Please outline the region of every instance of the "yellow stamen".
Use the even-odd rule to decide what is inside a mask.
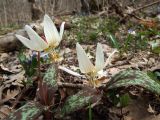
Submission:
[[[55,52],[53,52],[49,54],[51,59],[55,62],[61,61],[62,59],[62,57],[60,56],[61,55]]]

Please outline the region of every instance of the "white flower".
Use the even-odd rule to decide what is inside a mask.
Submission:
[[[104,55],[102,47],[103,46],[99,43],[98,43],[96,51],[96,56],[95,65],[93,65],[89,58],[82,47],[81,47],[79,43],[77,43],[76,46],[77,55],[78,59],[79,67],[80,71],[85,75],[82,75],[69,69],[62,66],[59,66],[59,70],[60,69],[68,73],[77,77],[81,77],[87,79],[87,80],[89,84],[90,85],[94,87],[98,87],[102,85],[102,83],[106,80],[108,81],[108,79],[106,79],[106,78],[107,72],[102,70],[104,69],[103,68],[110,63],[111,59],[115,52],[116,54],[117,50],[114,50],[110,55],[106,61],[105,63],[104,60]]]
[[[45,14],[43,23],[44,27],[44,30],[45,40],[38,35],[30,26],[26,25],[25,28],[26,31],[30,39],[24,37],[20,35],[16,35],[17,38],[27,47],[32,50],[39,51],[54,49],[56,47],[57,47],[62,39],[62,37],[64,30],[64,26],[65,22],[62,23],[60,29],[60,33],[58,32],[56,27],[52,20],[51,19],[47,14],[46,16]]]
[[[105,68],[104,55],[103,50],[101,45],[102,44],[98,43],[96,51],[96,57],[95,66],[93,65],[87,55],[84,50],[80,45],[78,42],[76,45],[76,48],[78,60],[80,71],[85,74],[87,74],[93,77],[95,77],[98,73],[99,71],[103,70],[104,66]]]
[[[59,70],[60,69],[68,73],[78,77],[83,77],[87,79],[89,84],[93,86],[94,87],[99,87],[101,83],[97,81],[99,80],[98,79],[103,77],[105,76],[103,70],[104,66],[105,68],[104,55],[103,50],[101,45],[102,44],[98,43],[96,51],[96,59],[95,64],[94,66],[88,57],[84,50],[80,45],[78,42],[76,45],[76,48],[77,54],[79,66],[81,73],[84,73],[85,75],[86,76],[82,75],[79,75],[81,74],[72,71],[62,66],[59,66]]]
[[[129,28],[128,33],[135,36],[136,35],[136,31],[135,31],[131,29],[130,30]]]

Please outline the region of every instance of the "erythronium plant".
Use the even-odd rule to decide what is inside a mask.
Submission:
[[[101,86],[101,82],[98,81],[102,79],[107,75],[105,74],[107,73],[103,72],[103,69],[106,65],[104,61],[104,55],[102,47],[103,46],[99,43],[97,44],[96,55],[95,65],[92,64],[84,50],[78,42],[76,45],[77,56],[78,58],[79,67],[80,71],[86,76],[84,76],[80,74],[70,70],[62,66],[59,66],[59,69],[63,70],[69,73],[70,74],[71,74],[78,77],[84,77],[88,80],[89,84],[93,86],[93,87],[97,87]],[[114,52],[115,54],[115,51]],[[109,58],[110,60],[110,57]]]
[[[40,52],[43,51],[46,53],[49,53],[50,57],[53,58],[54,62],[56,62],[60,57],[59,58],[59,54],[56,53],[56,49],[55,49],[59,44],[62,39],[62,37],[64,30],[64,26],[65,22],[62,23],[60,29],[60,34],[58,31],[55,25],[52,21],[50,17],[47,15],[45,15],[44,18],[43,23],[44,31],[44,35],[38,35],[31,27],[27,25],[25,26],[25,30],[27,33],[29,37],[29,39],[24,37],[20,35],[16,35],[16,36],[26,47],[30,49],[38,52],[38,73],[37,77],[38,83],[37,96],[41,104],[48,106],[49,105],[54,103],[54,96],[50,95],[51,91],[53,94],[54,90],[52,89],[50,90],[47,84],[45,84],[44,80],[42,80],[40,73]],[[48,115],[45,115],[46,117],[51,115],[51,112],[48,110],[47,109],[44,113]]]
[[[32,50],[38,51],[41,52],[39,51],[44,51],[48,53],[49,53],[49,54],[53,59],[54,60],[56,61],[59,56],[55,51],[55,49],[59,44],[62,39],[63,34],[64,30],[64,26],[65,22],[62,23],[60,29],[60,34],[58,31],[55,25],[51,19],[47,14],[46,16],[45,14],[43,23],[44,27],[44,37],[38,35],[31,27],[27,25],[25,26],[25,30],[27,33],[30,39],[24,37],[20,35],[16,35],[17,38],[28,48]]]
[[[102,73],[103,75],[103,69],[105,65],[104,59],[104,55],[102,47],[100,43],[97,44],[96,55],[95,67],[94,65],[93,65],[86,54],[84,50],[80,45],[81,44],[77,43],[76,46],[77,55],[79,66],[81,73],[84,73],[90,84],[94,86],[95,87],[99,86],[96,82],[98,76],[98,79],[101,75]]]

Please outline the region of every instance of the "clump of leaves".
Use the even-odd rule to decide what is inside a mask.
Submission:
[[[120,24],[116,21],[118,21],[117,18],[113,17],[111,18],[106,18],[102,20],[100,25],[99,28],[100,30],[103,34],[104,35],[107,37],[108,33],[115,34],[115,33],[118,29]]]
[[[90,18],[84,17],[83,16],[80,20],[75,23],[76,25],[77,23],[78,28],[75,27],[76,31],[77,31],[76,33],[78,42],[82,42],[81,43],[85,41],[85,42],[96,41],[98,37],[99,29],[98,31],[99,23],[99,19],[94,17],[88,17]]]
[[[159,52],[160,54],[160,40],[158,39],[159,40],[150,41],[149,43],[151,46],[151,51],[158,54]]]
[[[107,95],[110,100],[114,105],[115,106],[122,108],[127,106],[131,100],[131,99],[128,93],[121,94],[117,92],[117,87],[116,89],[112,89],[108,91],[108,95]]]
[[[0,35],[3,35],[8,33],[16,29],[19,29],[21,27],[19,25],[15,24],[9,24],[6,26],[0,26]]]
[[[120,87],[137,86],[143,87],[143,88],[159,95],[160,93],[160,84],[156,81],[150,78],[146,73],[136,70],[125,70],[120,72],[111,78],[110,81],[103,86],[97,86],[93,87],[89,85],[82,85],[80,90],[76,93],[63,99],[63,103],[61,105],[61,100],[59,92],[58,80],[57,76],[58,72],[56,66],[52,65],[46,72],[42,80],[41,78],[38,84],[38,88],[39,88],[37,92],[36,101],[28,102],[23,106],[17,110],[13,113],[12,113],[6,118],[7,120],[12,119],[23,119],[28,120],[37,118],[38,116],[43,114],[45,119],[61,119],[65,117],[67,115],[73,112],[83,108],[97,103],[102,99],[103,93],[105,91],[107,91],[115,89]],[[108,25],[108,23],[104,24],[105,27],[105,25],[109,28],[107,29],[104,27],[100,26],[101,23],[95,24],[89,24],[89,22],[97,20],[95,19],[87,19],[87,21],[84,17],[84,21],[81,22],[83,23],[79,23],[78,27],[81,29],[78,31],[82,33],[78,36],[82,41],[85,38],[92,40],[96,39],[99,35],[99,33],[103,32],[106,33],[111,33],[116,31],[116,25],[114,28],[115,23],[113,23],[113,26]],[[19,57],[19,58],[24,68],[27,72],[28,76],[32,76],[34,74],[34,70],[36,66],[33,61],[33,65],[31,62],[31,68],[25,65],[28,64],[28,59],[22,53]],[[118,102],[120,102],[120,107],[124,107],[128,104],[129,100],[129,96],[128,94],[124,94],[118,98]],[[111,35],[110,37],[114,46],[119,49],[119,45],[117,41]],[[89,107],[89,119],[92,119],[91,110],[91,108]],[[96,29],[100,27],[102,27],[103,28],[98,30]],[[90,29],[91,27],[91,31],[88,31],[88,27]],[[130,42],[125,43],[128,45],[129,43]],[[81,60],[83,60],[82,57]],[[82,34],[85,33],[87,34]],[[107,94],[109,93],[104,93]]]
[[[135,25],[133,29],[136,31],[135,35],[129,34],[128,33],[126,39],[125,37],[124,45],[121,46],[122,50],[122,51],[127,52],[125,51],[130,51],[134,50],[135,53],[138,50],[146,50],[148,47],[148,43],[152,37],[154,37],[160,34],[159,33],[159,32],[157,28],[150,28],[146,29],[145,27],[141,25],[137,25],[136,27]]]
[[[25,52],[21,51],[18,56],[19,60],[25,71],[27,76],[30,77],[34,75],[36,71],[35,68],[36,70],[37,65],[38,61],[37,63],[37,58],[34,56],[31,57],[31,55],[28,59],[27,56],[23,53]]]
[[[43,79],[43,83],[49,87],[42,88],[44,89],[41,89],[46,91],[41,91],[40,90],[39,95],[41,102],[39,101],[34,102],[30,102],[20,108],[10,115],[6,120],[13,119],[33,119],[39,115],[48,111],[50,111],[50,116],[59,119],[63,118],[66,115],[83,108],[84,107],[89,105],[94,104],[101,100],[102,94],[102,92],[98,92],[97,89],[90,87],[85,86],[77,93],[73,95],[68,97],[60,107],[56,107],[56,106],[52,109],[53,108],[49,106],[54,106],[55,102],[57,98],[55,93],[58,89],[58,85],[56,81],[56,70],[53,65],[51,68],[49,68],[45,75]],[[155,93],[159,95],[160,93],[160,84],[153,80],[145,73],[140,71],[134,70],[125,70],[120,72],[111,78],[111,80],[105,85],[104,89],[110,90],[121,87],[126,86],[140,86]],[[129,98],[128,94],[124,94],[123,96],[120,96],[119,101],[121,106],[124,107],[128,104],[129,100]],[[29,111],[31,111],[34,110],[34,113]],[[42,107],[36,107],[38,106],[36,105],[40,106]]]
[[[73,39],[79,42],[80,43],[85,43],[83,42],[87,43],[96,42],[99,38],[103,37],[106,38],[108,34],[108,33],[112,33],[113,34],[118,30],[119,24],[117,22],[116,18],[102,18],[94,16],[87,17],[83,16],[82,16],[78,18],[77,17],[72,20],[74,24],[74,27],[71,29],[70,34],[68,38],[68,39],[72,41],[72,39]]]

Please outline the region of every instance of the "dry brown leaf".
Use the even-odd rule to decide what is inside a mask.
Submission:
[[[139,20],[139,23],[143,25],[148,28],[152,28],[157,26],[157,22],[153,20],[148,20],[143,19]]]
[[[151,107],[150,103],[147,110],[150,114],[151,113],[154,114],[155,112],[155,110]]]
[[[2,53],[0,57],[0,61],[2,62],[7,60],[9,58],[9,54],[5,53]]]
[[[109,67],[108,72],[110,75],[115,75],[116,74],[121,70],[118,68],[110,68]]]
[[[13,71],[11,72],[17,73],[22,71],[22,65],[19,64],[19,65],[12,66],[11,70]]]
[[[10,106],[4,105],[0,107],[0,120],[6,119],[4,118],[6,117],[11,113],[11,109],[8,107]]]
[[[133,118],[128,116],[124,116],[124,120],[135,120]]]
[[[3,85],[1,86],[0,87],[0,101],[2,98],[3,90],[5,89],[4,85]]]
[[[5,65],[1,64],[0,64],[0,73],[3,74],[13,74],[13,72],[12,72],[7,68],[3,66]]]
[[[4,98],[5,99],[9,100],[10,99],[14,99],[14,97],[18,95],[20,91],[18,90],[20,89],[16,89],[12,90],[8,89],[7,92],[7,93]]]
[[[25,75],[24,77],[25,72],[23,71],[19,73],[18,74],[9,76],[9,80],[7,80],[3,83],[6,85],[6,84],[10,84],[14,85],[23,86],[23,84],[22,84],[25,79]]]

